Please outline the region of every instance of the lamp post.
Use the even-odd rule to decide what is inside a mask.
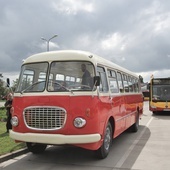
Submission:
[[[48,40],[43,37],[41,37],[41,39],[47,42],[47,51],[49,51],[49,44],[50,40],[51,40],[59,35],[55,34],[54,36],[49,39]]]

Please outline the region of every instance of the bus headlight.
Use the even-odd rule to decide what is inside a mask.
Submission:
[[[86,122],[86,120],[80,117],[78,117],[74,119],[74,126],[77,128],[83,128],[81,127],[85,126]]]
[[[17,116],[13,116],[11,119],[11,122],[12,126],[16,126],[14,127],[18,126],[19,122]]]

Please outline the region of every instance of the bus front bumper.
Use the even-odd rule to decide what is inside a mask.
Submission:
[[[10,137],[15,140],[25,142],[40,143],[47,144],[51,144],[55,145],[60,144],[82,144],[93,143],[97,142],[101,140],[101,135],[99,134],[95,134],[77,135],[70,135],[54,134],[50,134],[32,133],[23,133],[15,132],[12,130],[10,130]]]

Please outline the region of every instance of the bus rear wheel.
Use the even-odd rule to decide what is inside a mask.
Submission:
[[[137,112],[136,118],[136,122],[132,125],[130,129],[132,133],[133,132],[137,132],[139,128],[139,113]]]
[[[153,111],[153,115],[157,115],[159,113],[157,111]]]
[[[33,143],[27,142],[26,144],[29,151],[35,154],[39,154],[44,152],[47,146],[46,144]]]
[[[112,127],[109,121],[108,123],[105,130],[103,143],[101,147],[97,150],[96,151],[96,155],[99,159],[103,159],[106,158],[109,153],[110,149],[112,145],[113,136],[112,135],[112,130],[113,132]]]

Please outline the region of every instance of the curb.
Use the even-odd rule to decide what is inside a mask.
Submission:
[[[1,163],[10,159],[14,159],[12,158],[19,156],[23,154],[25,154],[29,152],[27,148],[23,148],[25,149],[22,149],[9,153],[5,155],[0,156],[0,163]]]

